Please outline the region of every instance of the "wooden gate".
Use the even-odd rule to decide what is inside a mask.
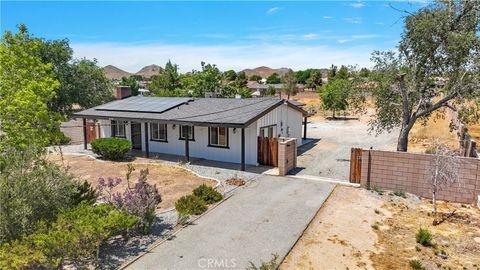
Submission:
[[[257,155],[258,163],[262,165],[267,165],[275,167],[279,166],[278,165],[278,139],[276,138],[271,138],[258,136],[258,153]]]
[[[361,177],[362,154],[362,149],[360,148],[353,148],[351,149],[350,168],[350,177],[349,179],[351,183],[360,183]]]

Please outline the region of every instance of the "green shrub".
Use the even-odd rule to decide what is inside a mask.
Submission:
[[[432,246],[432,236],[431,232],[427,229],[420,228],[415,237],[416,238],[416,242],[424,246]]]
[[[53,221],[58,213],[59,209],[71,207],[77,204],[76,200],[78,193],[78,183],[71,174],[62,167],[48,161],[44,156],[40,155],[34,150],[29,149],[20,151],[12,148],[4,148],[0,154],[0,243],[11,241],[18,238],[22,235],[32,233],[35,229],[36,223],[40,220]]]
[[[396,191],[391,194],[399,197],[406,198],[407,198],[406,194],[404,193],[406,192],[400,191]]]
[[[126,233],[137,224],[138,218],[127,214],[126,212],[117,210],[112,206],[106,204],[97,206],[85,203],[82,203],[75,208],[62,210],[58,216],[56,221],[49,225],[45,222],[39,222],[35,233],[27,236],[22,239],[3,244],[0,248],[0,269],[23,269],[42,268],[55,269],[60,268],[62,261],[73,261],[78,265],[87,265],[90,259],[97,255],[100,245],[112,236]]]
[[[208,208],[206,204],[203,200],[198,197],[194,195],[188,195],[180,198],[175,204],[175,208],[178,212],[179,213],[185,215],[199,215],[205,212]]]
[[[200,198],[208,204],[211,204],[219,201],[223,198],[222,194],[221,194],[215,190],[215,189],[204,184],[203,184],[193,190],[193,195],[194,195]]]
[[[111,137],[112,138],[103,138],[97,139],[91,142],[92,150],[94,153],[99,155],[106,159],[113,160],[119,160],[124,158],[127,152],[131,149],[132,145],[131,142],[126,139],[119,138],[115,138]]]
[[[423,270],[425,269],[422,264],[419,260],[410,260],[409,263],[410,267],[415,270]]]
[[[71,139],[70,137],[66,136],[63,132],[58,129],[54,131],[52,131],[52,135],[49,142],[49,145],[65,145],[70,143]]]

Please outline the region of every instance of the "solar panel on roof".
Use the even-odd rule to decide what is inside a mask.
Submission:
[[[187,103],[194,100],[190,98],[166,97],[133,97],[125,99],[114,101],[97,107],[94,109],[104,111],[123,111],[134,112],[157,113],[161,113],[178,106]]]

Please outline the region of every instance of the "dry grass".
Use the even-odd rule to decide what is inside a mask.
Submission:
[[[417,205],[412,205],[406,199],[399,202],[388,202],[382,207],[393,213],[392,217],[386,220],[382,228],[376,231],[379,238],[377,246],[382,252],[370,255],[375,269],[410,269],[409,260],[419,260],[426,269],[479,269],[480,265],[480,211],[470,206],[441,202],[439,209],[446,216],[455,210],[455,214],[437,226],[432,226],[433,218],[431,214],[432,206],[426,199]],[[415,235],[420,228],[426,228],[432,232],[435,247],[424,247],[416,243]],[[448,254],[448,258],[444,259],[438,256],[438,252]]]
[[[432,146],[436,140],[443,144],[444,144],[453,149],[457,149],[459,144],[455,131],[450,130],[450,121],[446,117],[442,117],[442,113],[434,113],[428,120],[425,124],[418,120],[413,127],[410,133],[409,142],[409,152],[419,152],[424,153],[426,149]]]
[[[199,177],[184,169],[158,163],[146,164],[140,164],[137,160],[132,163],[136,169],[131,176],[131,183],[135,183],[139,176],[140,170],[145,169],[149,170],[148,182],[156,185],[162,197],[162,201],[157,208],[167,209],[173,207],[175,202],[182,196],[190,193],[193,189],[202,184],[213,186],[217,183],[212,180]],[[64,159],[63,164],[68,167],[70,172],[81,180],[86,180],[94,186],[96,186],[99,177],[119,177],[123,179],[122,183],[116,187],[114,191],[122,191],[128,186],[125,177],[127,170],[127,162],[99,161],[86,156],[70,155],[64,155]],[[62,164],[61,156],[57,154],[49,155],[49,159],[58,164]]]

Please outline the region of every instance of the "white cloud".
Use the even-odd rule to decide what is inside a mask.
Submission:
[[[319,35],[317,34],[311,33],[307,33],[309,34],[302,35],[302,38],[306,40],[311,40],[318,39],[319,37]]]
[[[103,66],[111,64],[130,72],[135,72],[144,66],[150,64],[164,65],[169,59],[178,64],[182,72],[200,68],[201,61],[217,64],[220,69],[225,70],[231,69],[238,70],[265,65],[272,67],[289,67],[296,70],[314,67],[327,67],[333,64],[337,65],[348,64],[370,67],[370,54],[375,48],[364,46],[341,48],[331,46],[311,45],[278,45],[266,44],[244,45],[194,45],[146,44],[125,44],[103,43],[92,44],[72,43],[71,45],[74,50],[74,56],[78,58],[83,57],[91,59],[95,58],[99,60],[99,65]]]
[[[323,19],[331,19],[334,17],[330,16],[323,16]]]
[[[280,9],[279,7],[273,7],[269,9],[268,9],[266,13],[266,15],[272,15],[278,12]]]
[[[337,41],[337,42],[342,44],[348,42],[352,40],[348,39],[340,39],[338,40]]]
[[[357,3],[350,3],[350,6],[354,8],[361,8],[365,6],[364,3],[360,2],[355,2]]]
[[[375,22],[376,25],[384,25],[384,23],[382,22]]]
[[[355,24],[361,24],[362,22],[362,18],[358,17],[352,17],[354,18],[348,17],[347,18],[343,18],[344,21]]]

